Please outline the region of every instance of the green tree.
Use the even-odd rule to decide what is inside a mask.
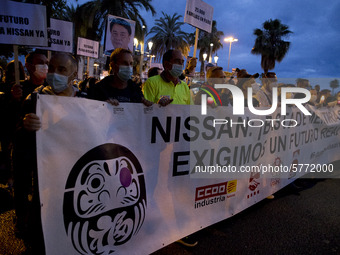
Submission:
[[[153,45],[151,53],[156,56],[156,60],[160,60],[165,52],[170,49],[177,49],[181,51],[183,55],[187,56],[189,52],[190,48],[189,41],[189,34],[181,30],[181,27],[184,23],[178,20],[183,16],[176,13],[171,16],[162,12],[163,17],[155,20],[155,26],[152,27],[149,34],[154,34],[148,41],[152,41]]]
[[[261,66],[266,74],[270,70],[274,69],[276,61],[281,62],[287,53],[291,43],[282,39],[292,33],[287,25],[282,24],[280,20],[276,19],[274,20],[270,19],[270,20],[263,22],[263,29],[255,29],[254,34],[256,37],[254,46],[251,52],[252,54],[261,55]]]
[[[203,72],[204,70],[204,61],[203,54],[206,53],[208,54],[208,58],[209,60],[210,48],[210,44],[212,43],[213,45],[211,54],[213,55],[216,52],[221,48],[223,48],[223,45],[220,40],[224,36],[223,32],[218,30],[217,27],[217,21],[213,20],[211,33],[201,30],[199,32],[199,36],[198,40],[197,49],[199,49],[199,61],[201,61],[201,67],[200,71]],[[194,45],[195,39],[195,32],[190,35],[190,43]]]
[[[339,86],[339,80],[335,79],[336,80],[332,80],[330,83],[330,87],[332,88],[332,93],[334,96],[334,90],[338,88],[339,88],[340,84]]]
[[[64,9],[65,9],[67,5],[67,1],[65,0],[13,0],[17,2],[22,2],[35,4],[44,5],[46,6],[47,19],[52,18],[60,19],[63,17]]]

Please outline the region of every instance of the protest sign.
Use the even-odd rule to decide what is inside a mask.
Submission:
[[[34,46],[47,46],[47,34],[46,11],[46,6],[41,5],[22,3],[11,1],[2,1],[0,11],[0,43],[5,44],[25,45]]]
[[[73,49],[73,23],[71,22],[60,20],[55,19],[51,18],[50,21],[50,26],[48,29],[48,39],[49,47],[37,47],[37,48],[49,50],[53,51],[66,52],[72,53]]]
[[[133,43],[135,32],[135,21],[130,20],[115,16],[109,14],[107,18],[107,23],[105,33],[105,49],[104,53],[109,56],[115,50],[113,49],[120,48],[128,49],[133,52]]]
[[[78,38],[77,54],[80,55],[94,58],[98,58],[99,52],[99,42],[83,38],[79,37]]]
[[[213,17],[213,7],[210,5],[200,0],[187,0],[185,14],[184,18],[184,22],[189,24],[195,27],[205,31],[209,33],[211,32]]]

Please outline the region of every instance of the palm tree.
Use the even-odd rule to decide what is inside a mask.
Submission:
[[[211,33],[206,32],[202,30],[200,30],[199,35],[197,47],[200,51],[199,55],[199,59],[201,62],[201,70],[199,71],[203,72],[204,70],[204,61],[203,54],[205,53],[209,54],[210,52],[210,44],[212,43],[213,45],[211,54],[213,55],[213,53],[218,52],[216,51],[223,47],[223,45],[220,40],[224,35],[223,31],[218,31],[217,28],[217,23],[214,19],[212,25]],[[190,43],[194,45],[195,37],[195,33],[190,34]]]
[[[253,49],[251,51],[252,54],[261,55],[261,66],[265,74],[270,70],[274,69],[275,65],[275,61],[280,62],[282,61],[288,51],[290,46],[290,42],[282,40],[282,38],[287,36],[292,32],[289,30],[287,25],[281,24],[281,21],[277,19],[273,20],[271,19],[264,22],[263,25],[263,30],[259,29],[255,29],[253,34],[257,36]]]
[[[334,89],[337,89],[340,85],[339,84],[339,80],[335,79],[336,80],[332,80],[330,83],[330,87],[332,88],[332,95],[336,95],[334,93]]]
[[[113,15],[132,20],[136,21],[135,33],[135,37],[140,40],[143,38],[143,32],[142,27],[145,26],[146,28],[146,23],[144,19],[140,14],[139,10],[143,9],[147,11],[151,11],[152,16],[156,13],[154,8],[151,4],[151,0],[93,0],[84,4],[89,13],[93,15],[94,10],[98,10],[97,13],[100,17],[102,21],[104,21],[107,15]],[[99,29],[100,31],[104,31],[105,23],[106,22],[101,22]]]
[[[176,13],[171,16],[162,12],[163,17],[156,19],[155,26],[151,27],[150,34],[155,34],[148,41],[153,41],[152,54],[155,55],[157,60],[160,60],[163,55],[167,50],[172,49],[177,49],[181,51],[183,55],[187,56],[189,52],[190,48],[189,41],[189,34],[181,30],[181,26],[185,23],[178,21],[182,16]]]

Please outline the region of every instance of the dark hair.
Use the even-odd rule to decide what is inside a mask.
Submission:
[[[14,82],[15,80],[15,64],[14,60],[11,60],[6,66],[4,74],[5,76],[4,81],[7,83]],[[20,80],[24,80],[25,78],[25,73],[24,68],[21,62],[22,61],[18,61],[19,67],[19,78]]]
[[[173,51],[175,51],[171,49],[171,50],[166,51],[163,55],[162,63],[164,67],[164,65],[165,61],[169,61],[167,62],[171,61],[173,55]]]
[[[158,75],[158,71],[161,70],[161,69],[157,67],[153,67],[149,69],[148,72],[148,78],[152,77],[153,76]]]
[[[115,24],[120,25],[127,29],[127,30],[130,36],[132,32],[131,27],[131,25],[126,21],[122,19],[118,18],[116,19],[112,19],[110,23],[110,33],[112,29],[112,28]]]
[[[127,53],[132,55],[132,52],[129,50],[121,48],[118,48],[114,50],[111,54],[110,58],[110,62],[116,63],[118,59],[121,54]]]
[[[32,64],[34,57],[38,55],[44,55],[46,57],[45,51],[39,50],[35,50],[37,51],[32,52],[27,55],[26,55],[25,59],[25,63],[30,63]]]

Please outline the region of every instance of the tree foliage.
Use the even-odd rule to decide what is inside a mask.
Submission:
[[[151,27],[150,34],[154,35],[148,40],[153,42],[152,52],[151,53],[156,56],[156,60],[160,60],[165,52],[170,49],[177,49],[181,51],[183,55],[187,56],[189,52],[190,48],[189,41],[189,34],[181,30],[181,28],[184,23],[179,21],[182,16],[176,13],[171,16],[163,12],[162,13],[163,17],[155,20],[155,26]]]
[[[275,68],[275,62],[281,62],[287,53],[291,43],[282,39],[292,33],[287,25],[282,24],[280,20],[276,19],[274,20],[270,19],[270,20],[263,22],[263,29],[255,29],[254,34],[256,37],[254,46],[251,52],[252,54],[261,55],[261,66],[265,73]]]
[[[334,96],[334,90],[340,87],[339,82],[339,80],[335,79],[330,82],[330,86],[332,89],[332,93]]]

